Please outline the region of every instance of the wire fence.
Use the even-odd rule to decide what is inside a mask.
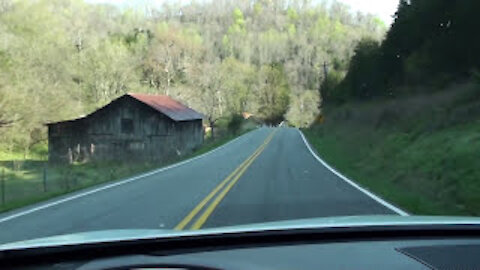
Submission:
[[[161,162],[133,162],[129,161],[121,162],[117,161],[113,162],[94,162],[80,163],[52,166],[45,159],[39,160],[8,160],[0,161],[0,212],[5,211],[23,206],[46,199],[66,193],[102,183],[127,177],[156,168],[177,162],[189,156],[177,157]],[[231,139],[254,128],[243,128],[242,133],[228,136],[219,132],[220,136],[215,140],[206,140],[202,146],[190,155],[192,156],[206,152]]]
[[[0,211],[4,211],[32,203],[44,199],[98,184],[125,177],[147,170],[152,169],[159,166],[159,164],[149,163],[138,163],[134,164],[116,163],[107,163],[97,164],[93,163],[56,166],[49,166],[47,162],[43,161],[0,161]]]

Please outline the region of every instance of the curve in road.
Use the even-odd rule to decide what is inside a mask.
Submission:
[[[218,149],[201,156],[161,169],[115,183],[94,188],[0,215],[0,243],[5,243],[55,235],[89,231],[120,229],[191,229],[315,217],[357,215],[394,214],[407,214],[399,209],[375,196],[342,176],[326,164],[319,163],[320,159],[314,156],[302,135],[296,128],[261,128],[242,136]]]

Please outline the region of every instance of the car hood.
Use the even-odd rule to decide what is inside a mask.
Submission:
[[[75,233],[23,241],[0,245],[0,251],[47,247],[68,246],[87,244],[104,243],[121,241],[175,238],[185,236],[196,236],[235,233],[266,231],[327,228],[344,228],[390,226],[434,225],[473,225],[480,226],[480,218],[472,217],[453,217],[431,216],[408,216],[379,215],[375,216],[358,216],[336,217],[304,219],[252,224],[187,231],[169,230],[142,229],[107,230]]]

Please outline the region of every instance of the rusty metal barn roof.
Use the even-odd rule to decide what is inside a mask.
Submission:
[[[103,107],[93,112],[88,115],[84,116],[74,119],[61,121],[45,123],[45,125],[50,125],[69,122],[74,122],[85,119],[108,106],[113,103],[117,100],[126,96],[131,97],[139,101],[161,113],[162,113],[171,119],[175,121],[180,121],[199,120],[204,118],[203,115],[173,99],[168,96],[164,95],[141,94],[135,93],[128,93],[115,100]]]
[[[129,93],[128,95],[164,114],[170,118],[175,121],[183,121],[203,119],[203,115],[190,108],[171,98],[169,96],[163,95],[140,94],[136,93]]]

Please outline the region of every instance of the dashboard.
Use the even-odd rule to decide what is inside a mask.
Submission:
[[[480,226],[462,226],[440,225],[438,226],[400,226],[353,228],[335,228],[263,231],[216,234],[187,235],[173,238],[158,238],[100,243],[93,243],[71,246],[58,246],[18,250],[5,250],[0,252],[0,269],[75,269],[79,270],[116,269],[188,269],[192,270],[229,269],[265,270],[276,269],[387,269],[391,270],[402,269],[480,269]]]
[[[357,242],[353,243],[349,242],[343,243],[289,245],[270,247],[245,248],[165,256],[143,255],[135,255],[107,258],[74,265],[66,265],[62,268],[70,268],[82,270],[105,269],[129,269],[143,267],[166,269],[263,269],[303,269],[307,270],[330,269],[387,269],[391,270],[402,269],[480,269],[480,240],[454,239],[456,240],[424,240]]]

